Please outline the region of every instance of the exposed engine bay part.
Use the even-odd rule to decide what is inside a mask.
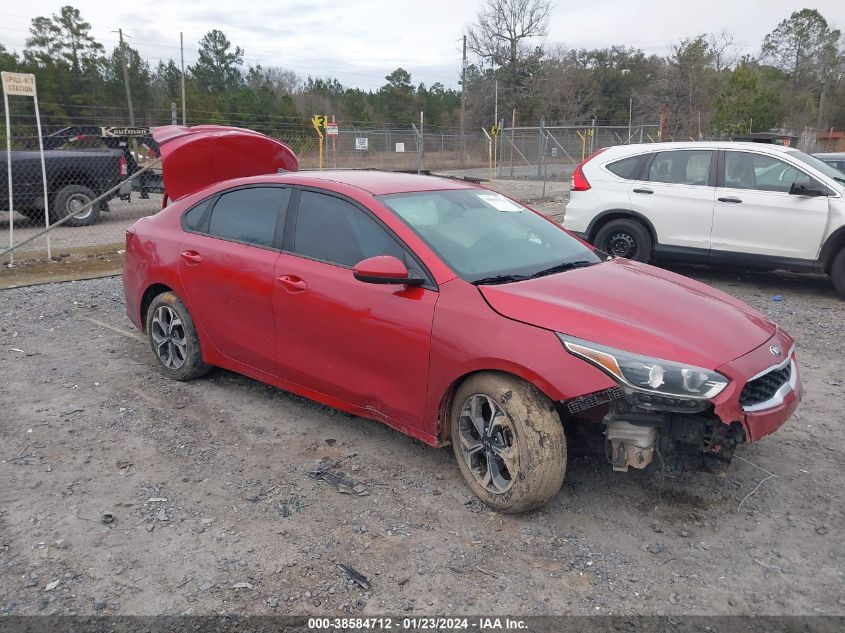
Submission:
[[[629,467],[643,469],[651,463],[659,437],[657,427],[641,426],[635,425],[621,419],[616,419],[608,424],[606,433],[610,448],[611,461],[614,471],[627,472]]]

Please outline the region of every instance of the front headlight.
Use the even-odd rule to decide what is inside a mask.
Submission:
[[[728,379],[718,372],[684,364],[632,354],[586,341],[558,334],[559,339],[570,353],[587,361],[606,373],[622,385],[643,392],[689,399],[710,399],[719,394],[728,384]]]

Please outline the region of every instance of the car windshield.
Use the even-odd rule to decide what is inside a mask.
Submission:
[[[600,262],[601,258],[591,249],[554,224],[521,205],[495,192],[483,189],[459,189],[396,194],[380,196],[379,200],[406,222],[459,276],[472,283],[506,283],[559,272]]]
[[[786,154],[798,160],[822,173],[829,178],[833,179],[841,185],[845,185],[845,175],[841,172],[832,166],[815,157],[800,151],[790,151]]]

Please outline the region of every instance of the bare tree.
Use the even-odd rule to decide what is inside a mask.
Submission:
[[[503,93],[505,103],[510,107],[514,107],[519,98],[524,61],[532,56],[536,59],[538,52],[537,48],[529,46],[529,40],[545,37],[548,33],[549,18],[552,6],[551,0],[486,0],[478,14],[476,23],[467,29],[467,44],[470,50],[494,69],[503,67],[506,72],[506,82]]]
[[[736,40],[734,33],[725,28],[718,33],[710,33],[707,40],[713,66],[717,73],[721,73],[722,71],[733,67],[740,58],[740,51],[741,45]]]

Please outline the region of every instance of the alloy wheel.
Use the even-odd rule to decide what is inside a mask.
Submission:
[[[502,494],[511,488],[518,471],[518,459],[513,428],[507,414],[487,394],[474,394],[467,399],[461,411],[459,423],[461,454],[476,481],[488,491],[495,494]]]
[[[157,308],[152,319],[150,333],[157,356],[164,366],[171,369],[180,369],[185,362],[187,355],[187,339],[183,323],[174,310],[164,305]]]

